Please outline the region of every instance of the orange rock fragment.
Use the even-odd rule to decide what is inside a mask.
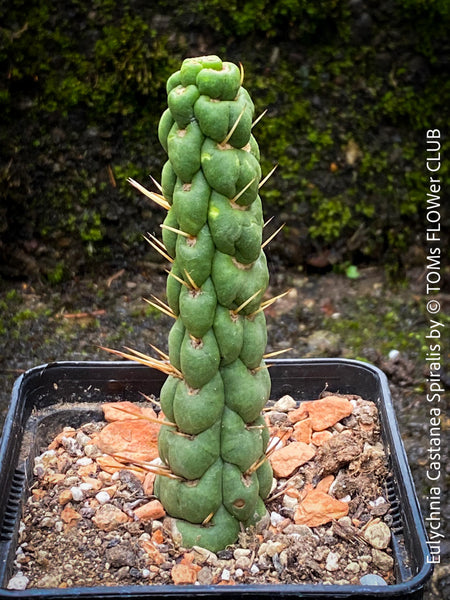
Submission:
[[[143,489],[144,493],[146,496],[150,496],[153,494],[154,484],[156,477],[156,473],[148,472],[145,476],[145,478],[143,484]]]
[[[288,445],[274,452],[269,459],[276,477],[287,477],[298,467],[310,460],[315,454],[314,448],[302,442],[293,442]]]
[[[102,405],[105,419],[108,422],[139,419],[144,414],[156,418],[156,414],[151,407],[146,407],[143,409],[130,401],[122,401],[120,402],[106,403]]]
[[[309,418],[307,418],[302,420],[295,423],[292,438],[299,442],[303,442],[307,444],[311,442],[312,431],[311,422]]]
[[[78,474],[80,477],[84,477],[92,475],[96,473],[97,469],[96,463],[92,463],[88,465],[83,465],[78,468]]]
[[[99,479],[87,476],[82,476],[82,481],[92,486],[93,491],[99,491],[102,487],[103,486],[103,482]]]
[[[175,564],[171,571],[171,576],[173,581],[175,585],[190,584],[194,584],[197,580],[197,572],[202,568],[198,565],[192,564]]]
[[[334,475],[328,475],[319,481],[315,489],[323,492],[328,493],[329,490],[335,478]]]
[[[321,431],[316,431],[312,433],[311,439],[312,443],[317,446],[320,446],[330,439],[334,435],[328,430],[325,430]]]
[[[64,508],[61,513],[61,520],[65,523],[70,527],[72,527],[82,518],[80,514],[73,508],[71,504],[67,504]]]
[[[36,489],[31,490],[32,495],[35,500],[40,500],[46,496],[48,491],[41,489],[38,488]]]
[[[293,423],[296,423],[304,419],[308,416],[308,411],[306,410],[306,406],[309,402],[303,402],[299,407],[293,410],[289,411],[288,416],[289,420]]]
[[[58,501],[60,505],[64,506],[69,503],[72,499],[72,493],[70,489],[64,489],[66,490],[62,490],[58,497]]]
[[[45,476],[45,482],[53,485],[58,483],[62,481],[66,478],[66,475],[61,473],[53,473]]]
[[[97,444],[101,452],[111,455],[118,455],[125,457],[131,461],[135,460],[142,461],[150,461],[158,457],[158,452],[157,441],[160,425],[142,420],[127,419],[110,423],[100,432],[98,439]]]
[[[153,500],[135,509],[134,513],[139,519],[144,521],[162,518],[166,515],[164,508],[161,503],[157,500]]]
[[[162,564],[165,560],[163,556],[151,541],[145,540],[140,543],[141,547],[145,550],[148,556],[149,560],[152,565],[158,565]]]
[[[314,489],[309,491],[299,504],[294,517],[295,524],[301,524],[313,527],[328,523],[334,519],[338,519],[348,514],[349,508],[347,503],[337,500],[321,490]]]
[[[156,529],[153,533],[151,539],[154,543],[158,544],[162,544],[164,541],[164,537],[163,533],[161,529]]]
[[[335,395],[331,395],[321,399],[303,403],[302,405],[307,412],[311,420],[312,429],[315,431],[321,431],[334,425],[342,419],[352,414],[353,410],[353,405],[347,398]]]

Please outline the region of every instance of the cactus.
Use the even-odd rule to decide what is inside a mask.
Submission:
[[[259,191],[261,176],[258,146],[252,134],[254,106],[249,94],[242,86],[243,69],[214,56],[185,59],[180,69],[167,80],[168,107],[161,117],[158,129],[159,139],[168,156],[161,175],[161,195],[150,192],[132,180],[132,184],[168,210],[162,229],[163,245],[151,235],[148,241],[172,263],[167,282],[167,304],[149,302],[176,319],[169,333],[169,354],[160,362],[134,351],[130,354],[115,353],[165,371],[168,375],[161,391],[161,407],[166,419],[160,430],[158,442],[160,457],[164,464],[156,478],[154,490],[169,515],[174,517],[175,529],[186,548],[197,544],[215,552],[236,541],[241,527],[257,523],[266,512],[264,501],[272,486],[272,470],[265,454],[270,436],[261,412],[269,397],[271,383],[264,357],[267,335],[264,310],[274,299],[261,303],[269,278],[262,241],[263,217]]]
[[[263,215],[258,189],[261,177],[258,146],[251,132],[255,105],[242,85],[242,69],[215,56],[185,59],[180,69],[167,82],[168,107],[161,117],[158,130],[159,140],[169,156],[162,170],[162,194],[171,206],[163,225],[163,243],[173,261],[167,284],[168,305],[176,318],[169,335],[169,358],[177,373],[169,375],[161,391],[161,406],[166,418],[177,427],[163,425],[159,435],[159,456],[178,479],[157,475],[155,491],[168,513],[176,519],[183,546],[199,545],[216,551],[237,540],[241,522],[247,525],[256,523],[265,512],[264,500],[271,488],[272,472],[265,455],[269,435],[260,411],[270,396],[270,379],[263,357],[267,338],[265,317],[260,304],[269,279],[262,243]]]

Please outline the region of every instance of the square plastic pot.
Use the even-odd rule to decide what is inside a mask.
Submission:
[[[22,375],[14,385],[9,412],[6,419],[0,449],[0,598],[50,598],[55,599],[82,598],[99,600],[124,598],[160,600],[171,598],[199,597],[205,600],[233,599],[304,598],[319,600],[346,598],[357,600],[388,598],[419,600],[423,598],[424,585],[432,572],[425,528],[397,424],[386,377],[378,368],[365,363],[343,359],[275,360],[271,371],[273,399],[289,394],[299,401],[316,399],[326,386],[329,391],[355,394],[376,402],[380,413],[382,437],[392,475],[385,484],[392,515],[392,546],[395,563],[395,584],[385,586],[304,584],[211,586],[148,585],[54,589],[29,589],[22,591],[7,590],[6,585],[12,574],[22,506],[28,495],[31,483],[34,458],[65,425],[77,427],[89,420],[102,420],[101,404],[106,401],[136,400],[141,392],[158,396],[165,376],[154,370],[128,362],[58,362],[34,368]]]

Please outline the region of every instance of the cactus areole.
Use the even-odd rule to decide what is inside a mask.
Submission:
[[[161,392],[161,407],[169,424],[161,427],[158,442],[160,456],[170,476],[157,475],[155,492],[169,515],[175,518],[175,530],[185,548],[197,545],[217,551],[236,541],[241,527],[256,523],[266,512],[264,501],[272,485],[272,470],[265,456],[269,433],[260,412],[269,398],[271,381],[263,358],[267,336],[265,317],[260,302],[268,284],[268,271],[262,246],[263,213],[258,190],[261,177],[258,146],[251,132],[255,105],[242,85],[242,69],[215,56],[185,59],[167,83],[168,107],[161,117],[158,130],[159,140],[169,157],[162,170],[162,192],[170,207],[163,225],[163,241],[167,252],[173,260],[167,283],[167,302],[176,319],[169,334],[169,356],[174,372],[167,377]]]

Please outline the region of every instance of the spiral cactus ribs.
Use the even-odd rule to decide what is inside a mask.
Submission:
[[[259,189],[262,184],[258,146],[252,134],[254,106],[249,94],[242,86],[243,69],[213,56],[186,59],[167,82],[168,107],[161,117],[158,130],[159,140],[169,156],[162,170],[160,194],[149,192],[131,179],[132,184],[169,211],[162,225],[163,245],[152,236],[147,240],[171,262],[171,269],[167,281],[167,305],[158,300],[158,307],[175,319],[169,334],[169,354],[160,362],[133,351],[132,355],[117,353],[165,371],[169,375],[161,390],[161,407],[165,417],[158,439],[159,454],[164,464],[155,480],[155,492],[169,515],[175,518],[175,528],[186,548],[197,544],[215,552],[236,541],[241,527],[257,523],[266,512],[264,503],[272,484],[272,470],[266,455],[269,435],[261,410],[269,398],[271,383],[264,357],[267,335],[264,310],[274,299],[261,303],[269,281],[262,233],[264,224]]]

